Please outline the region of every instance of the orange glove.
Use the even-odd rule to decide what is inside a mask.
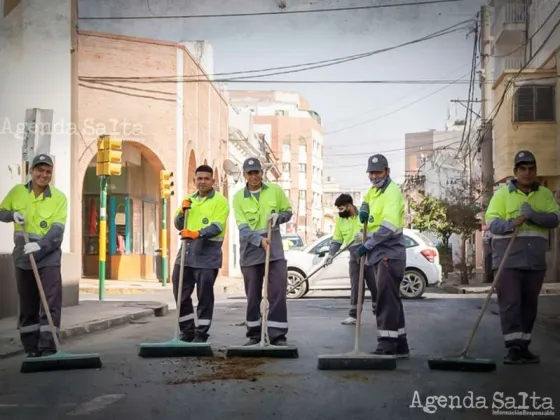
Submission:
[[[182,203],[182,210],[183,214],[188,208],[190,210],[192,204],[191,200],[187,199],[184,199]]]
[[[180,231],[180,235],[182,239],[198,239],[199,237],[200,236],[198,231],[193,231],[186,229],[184,229]]]

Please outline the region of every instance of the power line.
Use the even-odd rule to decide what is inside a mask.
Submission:
[[[449,87],[455,84],[463,84],[462,79],[469,75],[470,71],[467,73],[433,92],[405,105],[394,110],[377,117],[370,119],[351,125],[334,130],[323,133],[325,135],[338,133],[344,131],[361,126],[378,120],[394,114],[400,111],[431,97]]]
[[[144,20],[167,19],[185,19],[208,18],[220,18],[243,17],[266,16],[272,15],[276,16],[283,15],[303,14],[314,13],[324,13],[350,11],[390,8],[413,6],[420,6],[445,3],[458,3],[464,0],[430,0],[432,1],[414,2],[365,6],[347,7],[304,10],[295,10],[268,12],[238,13],[220,14],[189,15],[155,16],[127,16],[123,17],[109,16],[104,16],[78,17],[79,20]]]
[[[270,80],[240,80],[236,79],[210,80],[206,79],[194,80],[153,81],[147,82],[145,81],[141,83],[175,83],[179,82],[186,83],[210,83],[214,82],[221,83],[262,83],[297,84],[377,84],[406,85],[426,85],[449,84],[454,84],[460,82],[460,84],[467,84],[469,81],[453,80],[423,79],[381,80],[281,80],[276,79]],[[80,81],[95,83],[99,81],[96,80],[80,78]],[[137,83],[135,82],[125,82],[128,83]]]
[[[490,113],[489,120],[493,120],[497,115],[502,107],[510,87],[512,86],[514,82],[530,64],[540,52],[546,44],[550,39],[560,24],[560,19],[559,19],[533,56],[521,68],[514,76],[510,78],[504,89],[504,91],[498,103]],[[544,27],[548,21],[552,18],[553,15],[560,6],[560,1],[549,15],[537,30],[537,31]],[[480,137],[477,143],[477,147],[479,147],[482,141],[482,137]]]
[[[423,42],[463,30],[461,26],[474,21],[471,19],[462,21],[443,29],[413,40],[390,47],[332,59],[303,63],[295,65],[291,65],[241,71],[220,73],[215,73],[211,75],[207,75],[208,78],[214,78],[218,76],[267,72],[271,71],[293,69],[289,71],[284,71],[261,75],[251,76],[242,76],[234,78],[236,80],[245,79],[249,77],[263,77],[282,74],[292,73],[326,67],[356,60],[391,51],[408,46]],[[131,77],[115,76],[92,76],[94,77],[81,76],[81,80],[124,81],[147,80],[154,81],[164,79],[177,79],[177,75],[171,76],[135,76]],[[195,77],[199,79],[200,75],[183,75],[180,80],[184,80]]]

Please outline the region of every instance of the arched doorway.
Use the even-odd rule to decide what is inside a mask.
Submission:
[[[164,168],[162,162],[149,148],[136,142],[124,141],[123,146],[123,162],[121,175],[111,177],[108,184],[106,213],[107,217],[107,257],[106,278],[116,280],[157,279],[155,255],[160,246],[161,209],[159,185],[159,171]],[[86,169],[82,186],[82,232],[83,276],[97,278],[99,274],[99,236],[100,190],[99,179],[96,174],[96,159],[94,155]]]

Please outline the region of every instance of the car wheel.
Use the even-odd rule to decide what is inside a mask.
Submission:
[[[415,299],[420,298],[424,294],[426,287],[427,281],[424,275],[418,271],[411,269],[407,269],[403,278],[400,285],[400,293],[403,298],[410,299]]]
[[[288,274],[287,291],[286,289],[288,299],[299,299],[303,297],[307,294],[309,286],[304,276],[300,272],[292,270],[288,270]],[[298,284],[298,283],[302,283],[290,293],[288,293],[293,285]]]

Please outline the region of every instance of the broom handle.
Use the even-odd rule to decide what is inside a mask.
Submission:
[[[180,331],[179,321],[180,323],[180,315],[182,295],[183,287],[184,267],[186,256],[186,240],[181,238],[181,253],[179,273],[178,286],[177,300],[176,305],[176,310],[177,314],[176,319],[175,334],[174,338],[176,341],[179,337]],[[188,213],[189,209],[185,209],[184,218],[183,229],[187,229],[187,225]]]
[[[272,226],[272,221],[268,221],[268,227],[267,236],[268,242],[266,250],[265,265],[264,281],[262,299],[262,307],[261,314],[262,318],[261,329],[261,346],[264,346],[266,343],[265,339],[268,338],[268,303],[268,290],[269,272],[270,258],[271,248]]]
[[[323,264],[320,266],[315,270],[304,278],[300,280],[295,284],[290,287],[290,289],[288,289],[287,294],[289,294],[303,283],[323,269],[327,266],[327,264]],[[347,250],[356,243],[354,241],[339,251],[333,256],[333,260],[339,256],[342,253]]]
[[[56,329],[53,321],[48,303],[41,280],[41,279],[36,263],[35,259],[32,253],[29,254],[30,261],[39,293],[44,311],[46,315],[53,338],[55,345],[56,351],[60,353],[60,344],[58,336],[56,333]],[[30,243],[28,234],[24,228],[23,230],[24,240],[26,244]]]
[[[489,290],[470,336],[465,346],[461,356],[465,356],[467,353],[471,345],[478,328],[488,306],[490,302],[491,297],[500,277],[505,266],[505,263],[508,257],[515,242],[517,236],[519,232],[519,228],[516,228],[513,234],[507,247],[499,267],[492,284]]]
[[[363,300],[362,298],[364,294],[364,285],[365,263],[365,255],[361,257],[360,261],[359,282],[358,291],[357,314],[357,318],[355,331],[355,335],[354,352],[359,352],[360,332],[362,313]],[[367,221],[363,223],[362,245],[366,244],[367,238]]]

